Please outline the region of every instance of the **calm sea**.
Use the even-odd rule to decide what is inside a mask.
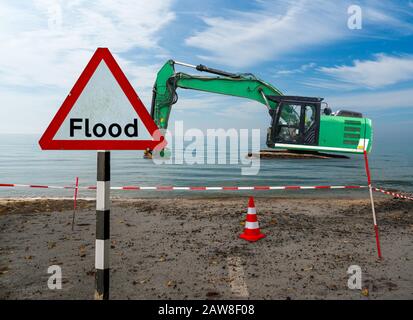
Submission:
[[[163,185],[186,186],[212,186],[299,185],[366,185],[366,180],[362,156],[356,155],[349,159],[305,160],[280,159],[274,160],[261,160],[259,174],[252,176],[241,176],[241,165],[155,165],[150,161],[143,159],[141,151],[112,151],[112,186],[133,185],[148,186]],[[82,186],[94,185],[96,178],[96,151],[41,151],[37,142],[40,136],[34,135],[0,135],[0,183],[63,185],[72,185],[77,175]],[[387,144],[376,140],[370,158],[370,163],[374,184],[381,187],[413,192],[413,149],[397,143]],[[47,197],[71,196],[73,191],[67,190],[8,188],[0,187],[0,197],[40,196]],[[147,191],[113,191],[114,196],[125,197],[175,195],[178,193]],[[306,193],[316,192],[319,197],[350,191],[325,191],[319,190]],[[303,191],[281,191],[285,195],[298,196]],[[94,191],[82,191],[80,196],[94,196]],[[275,191],[264,191],[260,195],[274,195]],[[229,196],[236,192],[226,191]],[[191,194],[200,195],[200,192]]]

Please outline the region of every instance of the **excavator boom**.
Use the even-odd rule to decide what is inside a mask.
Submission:
[[[211,69],[202,65],[194,66],[169,60],[159,71],[157,77],[153,90],[152,104],[151,109],[151,116],[160,129],[166,129],[168,126],[169,115],[173,104],[177,103],[177,96],[176,89],[181,88],[233,96],[254,100],[267,106],[270,110],[276,108],[277,103],[266,99],[267,95],[277,96],[282,94],[280,91],[271,85],[257,78],[251,74],[235,74],[215,69]],[[174,64],[179,64],[197,69],[197,70],[214,74],[220,75],[223,77],[206,77],[195,75],[191,75],[181,72],[175,73]]]

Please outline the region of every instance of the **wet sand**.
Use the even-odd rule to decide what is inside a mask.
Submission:
[[[375,243],[370,204],[367,199],[323,198],[290,199],[285,197],[255,198],[260,227],[267,237],[255,243],[249,243],[237,237],[242,232],[248,197],[135,199],[113,200],[111,214],[111,285],[110,298],[115,299],[340,299],[413,299],[413,202],[377,196],[376,206],[384,260],[378,260]],[[94,281],[95,201],[79,200],[75,231],[71,230],[73,200],[34,199],[4,200],[0,201],[0,299],[93,299]],[[350,265],[359,265],[362,271],[363,290],[350,290],[347,286],[347,270]],[[49,290],[47,268],[52,265],[58,265],[62,267],[63,282],[61,290]]]

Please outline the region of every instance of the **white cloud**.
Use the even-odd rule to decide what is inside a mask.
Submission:
[[[404,9],[404,5],[398,6],[393,3],[379,2],[377,8],[370,6],[365,6],[363,10],[363,18],[366,22],[366,27],[368,28],[373,25],[381,26],[379,27],[383,28],[390,27],[394,30],[396,30],[402,34],[411,34],[413,31],[413,25],[405,19],[399,16],[400,14],[407,16],[411,15],[409,8]]]
[[[30,92],[18,92],[2,89],[0,89],[0,133],[36,133],[40,134],[44,131],[59,107],[63,101],[59,95],[43,93],[34,94]]]
[[[211,16],[203,17],[203,22],[207,25],[202,30],[198,30],[184,41],[188,45],[202,50],[206,53],[198,55],[199,58],[237,67],[246,67],[274,59],[305,54],[306,51],[326,45],[331,45],[340,40],[355,39],[355,37],[388,37],[397,34],[411,34],[413,30],[408,6],[398,3],[392,3],[380,1],[365,1],[360,4],[362,9],[363,27],[362,32],[347,29],[347,21],[348,17],[347,8],[354,3],[349,0],[338,1],[304,0],[285,0],[283,1],[256,1],[262,8],[248,12],[234,11],[228,11],[219,16]]]
[[[179,112],[188,112],[203,113],[208,112],[208,114],[212,114],[220,116],[225,115],[231,115],[237,117],[247,117],[254,113],[267,110],[266,106],[256,101],[244,98],[214,93],[190,91],[177,89],[178,97],[178,102],[172,106],[172,110]]]
[[[383,54],[377,54],[374,60],[364,60],[366,61],[355,60],[351,66],[344,65],[328,68],[330,67],[323,67],[319,69],[323,73],[343,82],[349,83],[355,86],[359,86],[372,88],[376,88],[394,84],[413,79],[413,56],[390,56]]]
[[[325,100],[330,106],[336,110],[341,109],[347,109],[357,111],[373,111],[389,109],[406,108],[413,108],[413,88],[409,89],[393,90],[389,91],[354,94],[348,94],[341,96],[326,96]]]
[[[159,46],[159,33],[176,17],[170,7],[173,0],[131,1],[123,0],[114,2],[101,0],[90,1],[84,0],[61,1],[55,0],[35,0],[22,3],[0,1],[0,89],[0,132],[42,132],[45,128],[86,65],[95,49],[99,47],[108,47],[146,105],[150,104],[151,88],[160,65],[154,61],[147,64],[143,58],[154,53],[158,55],[165,53],[165,49]]]
[[[320,88],[325,89],[339,91],[350,91],[354,90],[358,88],[358,86],[351,83],[349,83],[338,81],[332,81],[331,79],[327,79],[318,77],[310,77],[310,78],[303,80],[302,80],[298,82],[308,87]]]
[[[206,60],[213,60],[230,66],[243,67],[253,65],[271,59],[277,58],[284,54],[293,52],[299,53],[315,45],[325,44],[337,39],[342,38],[347,30],[343,27],[344,23],[338,19],[338,15],[347,13],[342,5],[335,2],[317,1],[290,1],[273,4],[264,4],[265,8],[254,12],[236,12],[230,17],[207,17],[202,20],[207,26],[203,31],[199,31],[185,40],[187,45],[205,50],[210,54],[198,56]]]
[[[275,73],[278,75],[289,75],[293,74],[302,73],[309,70],[314,68],[317,65],[314,63],[309,63],[303,65],[298,68],[295,69],[279,70]]]
[[[174,19],[174,13],[169,9],[171,1],[118,1],[114,2],[101,0],[93,1],[74,1],[39,0],[18,7],[18,1],[14,6],[4,3],[0,3],[0,14],[2,30],[0,37],[2,48],[0,55],[0,84],[10,86],[36,87],[41,86],[54,86],[66,88],[74,82],[89,59],[93,51],[98,47],[109,47],[113,53],[121,54],[137,48],[144,50],[152,50],[163,51],[158,45],[158,32]]]
[[[264,129],[269,123],[270,119],[266,106],[258,102],[242,98],[223,95],[219,94],[201,93],[189,93],[185,90],[178,91],[179,99],[177,103],[172,106],[171,115],[169,122],[171,129],[175,120],[181,120],[185,119],[185,126],[191,127],[195,127],[203,129],[214,128],[260,128]]]

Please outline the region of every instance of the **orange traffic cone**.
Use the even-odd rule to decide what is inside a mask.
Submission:
[[[248,241],[253,242],[265,237],[265,235],[260,232],[258,221],[257,219],[255,206],[253,197],[249,197],[248,211],[246,219],[244,232],[239,237]]]

